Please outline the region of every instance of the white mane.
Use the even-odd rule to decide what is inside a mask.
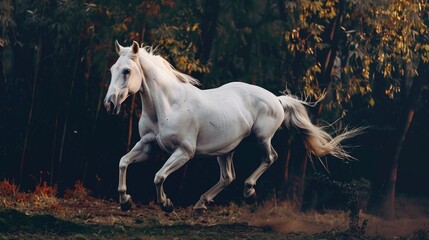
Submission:
[[[146,57],[147,59],[153,63],[158,67],[165,73],[169,73],[173,75],[176,79],[184,83],[189,83],[196,86],[200,85],[200,81],[186,74],[182,73],[177,70],[166,60],[161,56],[156,54],[155,53],[156,47],[155,49],[151,46],[147,46],[145,47],[140,48],[140,52],[141,56]]]

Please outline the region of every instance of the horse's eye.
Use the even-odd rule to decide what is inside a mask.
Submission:
[[[129,69],[123,69],[122,73],[125,75],[131,74],[130,73],[131,70]]]

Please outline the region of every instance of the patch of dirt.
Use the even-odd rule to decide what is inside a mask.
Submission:
[[[193,212],[192,207],[178,208],[171,214],[165,214],[156,204],[142,205],[134,205],[131,211],[123,212],[115,201],[108,201],[87,197],[82,199],[52,199],[36,206],[32,204],[14,204],[0,205],[0,239],[93,239],[229,239],[396,239],[400,237],[408,239],[427,239],[429,235],[429,221],[428,200],[420,199],[398,199],[397,206],[402,208],[397,211],[399,218],[392,221],[387,221],[364,213],[360,213],[360,223],[367,221],[364,229],[366,234],[356,234],[348,232],[348,214],[342,211],[309,212],[305,213],[293,211],[286,203],[276,204],[268,201],[261,206],[240,206],[233,204],[226,206],[212,206],[204,213],[200,214]]]
[[[270,228],[277,232],[289,233],[294,232],[315,234],[325,231],[346,231],[348,228],[348,213],[343,211],[328,210],[322,213],[313,211],[304,213],[294,211],[286,204],[281,204],[277,205],[267,202],[264,206],[258,209],[254,212],[247,213],[243,215],[243,219],[250,224],[248,225]],[[429,199],[404,198],[402,197],[397,199],[396,206],[396,219],[392,220],[387,220],[362,212],[360,214],[360,220],[359,225],[362,225],[365,220],[366,223],[365,230],[366,236],[385,236],[395,238],[402,237],[406,238],[419,231],[429,232]]]

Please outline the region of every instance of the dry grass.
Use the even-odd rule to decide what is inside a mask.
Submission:
[[[244,214],[243,219],[252,226],[267,227],[277,232],[289,233],[293,232],[298,233],[308,233],[313,234],[325,231],[347,231],[349,218],[348,213],[343,211],[327,210],[323,212],[312,211],[304,213],[296,211],[286,203],[276,204],[268,202],[253,212]],[[397,211],[397,218],[393,220],[387,220],[365,213],[361,211],[359,223],[360,226],[364,225],[365,234],[372,237],[383,236],[394,238],[406,238],[421,230],[429,232],[429,199],[398,198],[397,203],[398,207]]]
[[[146,239],[167,239],[177,235],[181,239],[231,239],[331,239],[395,239],[399,237],[413,239],[425,239],[429,234],[429,206],[427,200],[398,199],[398,205],[403,206],[406,212],[398,211],[400,218],[393,221],[386,221],[361,212],[360,224],[367,220],[366,234],[350,235],[348,231],[348,213],[343,211],[308,212],[304,213],[295,211],[287,203],[267,202],[260,206],[240,206],[233,204],[226,206],[213,206],[206,212],[202,214],[195,213],[191,207],[177,208],[173,214],[165,214],[153,203],[146,205],[135,205],[131,211],[125,212],[121,211],[117,202],[92,198],[81,182],[77,182],[73,188],[66,191],[65,198],[57,198],[56,186],[49,186],[45,183],[39,184],[33,193],[20,193],[18,187],[5,180],[0,185],[0,215],[4,212],[4,217],[0,217],[0,239],[58,239],[58,234],[65,231],[67,236],[61,236],[67,239],[91,239],[95,236],[99,239],[121,238],[128,239],[139,239],[139,237]],[[23,226],[9,226],[8,222],[20,222]],[[47,221],[44,225],[40,225],[40,220]],[[17,218],[14,220],[7,220],[7,218]]]

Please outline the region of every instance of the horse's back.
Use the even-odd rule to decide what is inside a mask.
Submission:
[[[235,87],[243,89],[246,100],[246,106],[254,111],[254,121],[252,127],[252,132],[257,136],[261,138],[271,138],[273,134],[277,131],[281,124],[284,120],[284,110],[281,104],[276,96],[272,93],[265,89],[258,86],[242,83],[237,83]],[[234,83],[232,86],[234,87]]]
[[[205,104],[208,110],[217,109],[221,112],[228,111],[240,112],[251,115],[253,119],[257,117],[257,115],[261,114],[261,110],[271,112],[281,110],[282,111],[281,105],[276,96],[265,89],[258,86],[240,82],[231,82],[216,88],[201,91],[204,93],[202,97]]]
[[[254,118],[261,114],[275,114],[280,111],[280,112],[284,112],[278,99],[274,94],[263,88],[258,86],[246,83],[240,82],[232,82],[222,86],[218,88],[220,92],[224,93],[230,91],[237,95],[237,98],[240,98],[242,106],[255,114]]]

